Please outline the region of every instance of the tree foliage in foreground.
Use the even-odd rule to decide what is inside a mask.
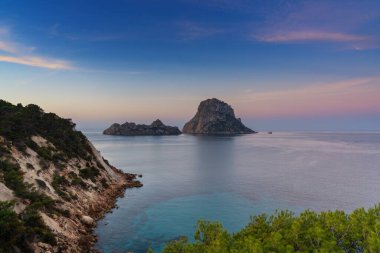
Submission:
[[[286,253],[299,252],[318,252],[322,253],[337,252],[374,253],[380,252],[380,204],[367,210],[363,208],[358,209],[349,214],[342,211],[330,211],[318,213],[307,210],[297,216],[288,211],[279,211],[270,216],[264,214],[251,217],[250,223],[240,231],[234,234],[230,234],[219,222],[215,222],[199,221],[197,227],[195,234],[195,242],[190,242],[185,238],[170,242],[166,246],[162,252],[167,253],[251,253],[282,252]]]

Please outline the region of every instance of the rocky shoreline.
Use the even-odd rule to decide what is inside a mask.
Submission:
[[[137,180],[138,175],[125,173],[109,164],[101,155],[82,132],[75,130],[75,124],[69,119],[63,119],[52,113],[46,113],[36,105],[16,106],[0,99],[0,212],[9,213],[13,219],[2,223],[0,227],[9,238],[0,237],[0,252],[68,253],[99,252],[94,247],[97,240],[94,230],[97,221],[113,209],[118,198],[122,196],[127,188],[141,187],[142,183]]]
[[[94,220],[94,222],[87,224],[81,232],[82,236],[78,243],[81,244],[81,248],[91,253],[102,253],[93,247],[95,246],[98,239],[94,232],[96,225],[98,221],[105,217],[105,215],[113,210],[116,206],[117,199],[124,196],[127,189],[134,188],[138,188],[143,186],[141,182],[136,180],[138,174],[125,173],[113,167],[111,168],[120,176],[120,180],[109,186],[110,187],[99,195],[97,200],[88,212],[88,213]],[[69,248],[73,248],[73,245],[69,245],[68,244]]]

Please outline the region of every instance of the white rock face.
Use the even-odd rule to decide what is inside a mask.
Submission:
[[[89,225],[95,224],[94,223],[94,219],[89,216],[82,216],[81,220],[84,224]]]

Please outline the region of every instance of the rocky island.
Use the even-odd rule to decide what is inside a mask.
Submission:
[[[60,252],[96,252],[93,248],[96,239],[92,232],[98,219],[113,208],[117,197],[123,194],[126,188],[142,186],[134,174],[127,174],[110,165],[100,154],[81,132],[75,130],[75,124],[70,120],[61,118],[52,113],[46,113],[36,105],[16,106],[0,99],[0,252],[33,252],[37,253]]]
[[[236,118],[233,108],[231,106],[224,102],[215,98],[202,101],[199,106],[196,115],[188,122],[184,125],[183,129],[183,133],[194,134],[219,135],[229,135],[246,134],[257,133],[247,127],[242,123],[240,118]]]
[[[134,136],[151,136],[174,135],[180,135],[181,131],[176,127],[171,126],[167,126],[158,119],[151,124],[152,125],[136,124],[132,122],[127,122],[121,125],[117,123],[112,124],[109,128],[103,131],[103,134],[108,135]]]

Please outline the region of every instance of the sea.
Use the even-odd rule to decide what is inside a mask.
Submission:
[[[318,211],[337,209],[349,212],[360,207],[369,208],[380,202],[380,133],[371,132],[361,133],[327,132],[276,132],[272,134],[264,133],[236,136],[195,136],[191,135],[167,136],[142,136],[130,137],[101,135],[101,132],[87,131],[86,135],[107,160],[116,167],[126,172],[141,174],[142,188],[128,189],[123,197],[118,199],[117,207],[98,222],[95,232],[99,239],[96,246],[103,253],[145,252],[150,248],[159,253],[167,242],[185,236],[193,241],[197,220],[220,221],[226,229],[232,233],[240,230],[250,221],[250,217],[263,213],[273,214],[278,209],[288,209],[297,214],[306,209]]]

